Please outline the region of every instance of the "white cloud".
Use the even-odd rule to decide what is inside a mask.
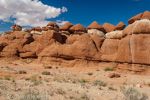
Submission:
[[[67,12],[69,10],[65,7],[62,7],[62,12]]]
[[[66,7],[62,7],[62,9],[60,8],[56,8],[52,6],[44,5],[41,1],[37,0],[0,0],[0,20],[7,22],[12,22],[12,21],[17,24],[23,26],[34,26],[32,27],[39,26],[46,26],[44,25],[48,24],[48,20],[47,22],[46,19],[54,18],[60,15],[62,11],[63,12],[67,12],[67,8]],[[13,18],[14,20],[11,19]]]
[[[69,22],[67,21],[56,20],[56,23],[60,26],[64,25],[66,22]]]
[[[3,31],[0,31],[0,34],[3,34]]]

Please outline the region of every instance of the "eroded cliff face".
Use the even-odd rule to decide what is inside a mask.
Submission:
[[[16,31],[9,35],[5,35],[1,36],[0,41],[0,49],[1,47],[0,54],[1,58],[4,57],[11,58],[15,57],[26,58],[37,58],[42,59],[45,57],[63,58],[67,60],[80,59],[88,60],[93,61],[104,61],[129,63],[150,64],[150,55],[149,57],[150,51],[150,34],[142,34],[144,33],[128,35],[120,39],[108,39],[104,37],[100,37],[95,35],[84,34],[79,36],[68,36],[66,39],[66,43],[63,43],[63,39],[61,34],[57,32],[53,31],[47,31],[45,34],[41,35],[30,35],[29,33],[23,32],[18,32]],[[17,35],[19,34],[20,36]]]
[[[59,58],[67,60],[79,60],[96,61],[119,62],[123,63],[144,64],[150,64],[150,21],[148,17],[148,12],[145,13],[147,14],[143,13],[139,18],[134,17],[129,20],[129,22],[133,22],[123,30],[125,26],[122,22],[117,25],[113,28],[111,26],[111,30],[107,33],[106,29],[107,25],[103,25],[105,26],[104,28],[99,24],[97,22],[93,22],[87,29],[87,31],[82,25],[78,24],[73,26],[72,24],[68,22],[63,26],[59,29],[59,27],[56,23],[52,23],[48,24],[45,28],[40,29],[40,27],[36,27],[33,29],[42,33],[38,34],[35,34],[37,33],[32,34],[32,30],[24,31],[26,29],[21,30],[17,30],[13,29],[13,31],[8,34],[3,34],[0,38],[0,57],[3,58],[35,58],[40,60],[41,61],[48,59],[47,61],[52,61],[49,59],[58,58]],[[91,29],[95,29],[93,30],[91,35]],[[102,35],[98,34],[100,33],[104,34]],[[21,29],[20,25],[18,27]],[[57,26],[57,30],[56,31],[56,26]]]

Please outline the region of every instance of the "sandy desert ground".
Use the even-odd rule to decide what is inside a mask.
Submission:
[[[140,93],[145,93],[149,98],[146,100],[150,100],[150,81],[149,76],[148,76],[133,74],[120,73],[116,71],[114,67],[114,63],[108,62],[101,62],[101,67],[94,66],[88,67],[71,67],[53,66],[49,65],[51,64],[46,64],[38,63],[37,61],[29,59],[25,59],[14,61],[6,61],[1,59],[0,62],[0,100],[125,100],[125,95],[123,94],[123,90],[126,91],[130,88],[135,89]],[[110,78],[107,76],[111,73],[115,73],[113,72],[121,74],[121,78]],[[141,97],[139,93],[136,97]],[[145,100],[143,99],[138,99],[141,100]],[[106,69],[111,69],[109,70]]]

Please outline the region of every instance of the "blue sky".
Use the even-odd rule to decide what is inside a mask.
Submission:
[[[10,28],[14,23],[18,24],[19,23],[24,27],[30,28],[29,26],[34,27],[32,26],[42,25],[40,26],[45,25],[48,21],[52,21],[57,22],[61,25],[67,21],[71,22],[72,24],[76,24],[80,23],[86,27],[92,23],[90,22],[96,21],[100,24],[103,25],[103,23],[107,22],[115,25],[121,21],[123,21],[127,26],[128,24],[127,23],[128,19],[129,19],[137,14],[141,13],[147,10],[149,10],[150,12],[150,0],[25,0],[19,0],[19,3],[17,5],[18,0],[14,0],[10,1],[11,0],[4,0],[11,2],[8,4],[3,2],[4,4],[2,5],[2,0],[0,5],[0,10],[2,7],[0,18],[0,32],[10,30]],[[32,7],[31,8],[32,9],[24,10],[31,7],[25,5],[29,4],[30,2],[31,6],[33,1],[35,1],[33,5],[39,3],[37,2],[41,2],[39,6]],[[48,9],[49,13],[41,13]],[[54,11],[50,8],[49,9],[46,5],[50,6],[49,7],[53,7]],[[65,7],[64,11],[63,12],[62,7]],[[42,22],[43,21],[45,23],[40,23],[40,21]],[[12,12],[9,16],[8,12],[9,13]],[[31,12],[34,13],[32,16]],[[8,10],[7,6],[8,7],[10,8]]]

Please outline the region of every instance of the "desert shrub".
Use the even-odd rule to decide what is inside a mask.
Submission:
[[[112,68],[108,67],[103,70],[105,71],[114,71],[115,69],[116,68]]]
[[[0,89],[4,91],[8,89],[7,88],[6,86],[1,86]]]
[[[24,59],[26,60],[22,60],[22,62],[28,64],[32,63],[32,61],[28,61],[28,59]]]
[[[89,76],[93,75],[93,73],[88,73]]]
[[[10,80],[11,76],[12,75],[5,75],[4,78],[6,80]]]
[[[117,91],[117,89],[116,89],[111,86],[107,88],[111,91]]]
[[[30,79],[32,83],[33,82],[34,85],[38,85],[42,83],[42,81],[41,80],[37,80],[36,76],[32,76]]]
[[[38,92],[32,91],[30,90],[24,94],[23,95],[23,96],[18,99],[20,100],[42,100],[41,96],[40,98],[40,93]]]
[[[103,90],[101,87],[97,89],[102,90]]]
[[[147,94],[138,92],[135,88],[131,87],[127,88],[123,87],[120,87],[120,89],[124,95],[125,100],[147,100],[148,98]]]
[[[58,89],[57,89],[56,93],[61,95],[65,95],[67,93],[65,91],[60,88]]]
[[[62,80],[58,78],[55,77],[54,80],[55,81],[62,83]]]
[[[49,82],[49,79],[44,79],[45,82]]]
[[[72,80],[72,83],[75,84],[77,83],[76,80]]]
[[[80,79],[82,80],[78,80],[78,82],[82,83],[86,83],[90,81],[86,79]]]
[[[42,75],[50,75],[50,72],[46,71],[42,72]]]
[[[81,96],[81,100],[90,100],[86,93],[83,93]]]
[[[93,83],[94,86],[105,86],[103,87],[107,86],[107,83],[100,80],[94,80]]]
[[[56,69],[58,69],[58,66],[56,66]]]
[[[9,66],[5,66],[5,68],[9,69]]]
[[[74,97],[73,96],[69,96],[69,99],[74,99]]]

